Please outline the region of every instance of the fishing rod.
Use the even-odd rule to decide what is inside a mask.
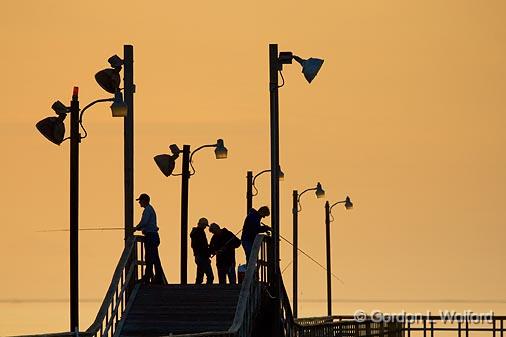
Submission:
[[[124,227],[101,227],[97,228],[80,228],[79,231],[105,231],[124,230]],[[303,250],[299,248],[297,248],[299,252],[304,255],[324,270],[327,271],[327,269],[320,263]],[[40,230],[36,232],[68,232],[70,229],[52,229],[48,230]],[[344,285],[343,280],[333,273],[331,271],[331,275]],[[280,238],[292,246],[294,244],[280,234]],[[291,265],[293,261],[292,261],[283,269],[282,273]],[[233,238],[232,238],[224,244],[222,248],[226,246]],[[244,230],[240,229],[235,235],[236,236]],[[212,259],[215,255],[212,255],[210,258]],[[261,224],[266,226],[264,223]]]
[[[297,247],[297,250],[323,269],[323,270],[327,271],[327,268],[326,268],[320,263],[308,254],[301,249]],[[291,242],[280,234],[279,235],[281,239],[282,239],[293,247],[293,243]],[[331,275],[338,280],[342,284],[344,284],[344,281],[336,275],[335,274],[331,272]],[[284,268],[282,272],[286,270],[291,264],[294,261],[292,261]],[[260,223],[265,226],[267,226],[263,223]]]
[[[228,245],[234,238],[235,237],[238,237],[236,236],[244,230],[242,229],[240,230],[236,233],[235,233],[234,237],[230,238],[225,244],[224,243],[217,252]],[[210,256],[210,259],[212,259],[217,255],[215,254],[214,254]]]
[[[299,252],[300,252],[323,269],[326,271],[328,270],[320,263],[313,258],[308,254],[301,249],[299,248],[297,248]],[[331,272],[331,275],[344,285],[344,281],[336,275],[335,274]],[[285,238],[280,234],[280,237],[286,242],[293,246],[293,245],[290,241]],[[286,271],[286,269],[293,261],[285,268]]]

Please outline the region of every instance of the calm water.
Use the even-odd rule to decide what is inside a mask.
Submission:
[[[0,302],[0,336],[8,336],[26,334],[37,334],[47,332],[60,332],[68,330],[68,302],[62,301],[58,302]],[[402,303],[398,301],[379,301],[371,302],[355,300],[357,301],[349,301],[333,302],[333,309],[336,314],[352,314],[359,309],[369,312],[373,310],[380,310],[384,312],[397,313],[403,310],[410,313],[425,312],[429,310],[434,314],[439,314],[438,310],[453,310],[458,311],[471,310],[475,312],[486,312],[493,310],[496,315],[506,315],[506,303],[502,301],[484,302],[469,302],[455,301],[449,302],[437,301],[431,302],[409,301]],[[326,301],[302,301],[299,306],[299,317],[325,316],[326,310]],[[88,301],[80,304],[80,318],[81,330],[85,330],[94,319],[101,302],[97,301]]]

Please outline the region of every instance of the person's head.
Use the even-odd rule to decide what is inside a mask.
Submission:
[[[200,228],[204,229],[209,225],[208,222],[207,218],[203,217],[201,218],[200,218],[197,224],[197,227]]]
[[[270,211],[268,207],[267,206],[263,206],[258,209],[258,211],[259,215],[263,218],[264,217],[266,217],[270,215]]]
[[[209,232],[214,233],[212,234],[216,234],[220,231],[220,227],[219,225],[215,223],[211,223],[209,226]]]
[[[141,207],[146,207],[150,202],[150,198],[148,194],[144,193],[142,193],[136,200],[138,201]]]

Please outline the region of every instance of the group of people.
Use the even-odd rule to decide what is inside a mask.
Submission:
[[[213,284],[214,276],[210,260],[216,256],[216,266],[218,273],[219,284],[226,284],[228,279],[228,283],[236,284],[236,267],[235,250],[242,245],[248,262],[256,235],[270,230],[269,226],[262,224],[262,218],[269,216],[271,212],[267,206],[262,206],[257,210],[253,208],[249,211],[245,219],[240,239],[225,227],[221,228],[217,223],[209,223],[206,217],[200,218],[197,224],[190,233],[191,245],[194,255],[197,268],[195,284],[202,284],[206,275],[206,284]],[[141,231],[144,235],[146,270],[142,281],[146,283],[161,284],[167,284],[158,252],[160,241],[155,210],[151,204],[149,195],[143,193],[136,199],[141,207],[144,208],[140,222],[134,229]],[[208,226],[212,235],[211,240],[208,242],[205,230]]]

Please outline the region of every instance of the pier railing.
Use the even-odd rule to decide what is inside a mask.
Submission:
[[[416,319],[416,321],[409,321],[405,323],[405,337],[435,337],[439,336],[450,337],[468,337],[472,335],[480,337],[488,336],[489,337],[504,337],[506,328],[506,316],[495,316],[491,313],[490,317],[476,317],[468,316],[458,317],[436,316],[423,316]]]
[[[293,336],[304,337],[323,336],[356,337],[404,337],[404,327],[402,323],[392,322],[375,322],[368,320],[361,322],[356,322],[353,318],[347,319],[337,316],[331,317],[321,317],[297,319],[294,325],[294,332]]]
[[[92,337],[113,337],[120,321],[124,314],[128,309],[127,302],[130,296],[134,297],[134,293],[137,289],[134,285],[136,280],[140,279],[143,275],[144,257],[143,236],[134,236],[126,245],[115,270],[109,287],[95,320],[92,324],[86,331],[84,335]]]

